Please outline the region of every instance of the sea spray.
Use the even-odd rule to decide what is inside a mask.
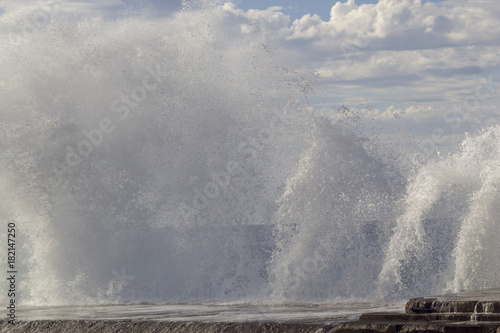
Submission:
[[[452,282],[448,285],[453,291],[486,289],[498,287],[498,275],[500,271],[500,263],[498,259],[500,254],[500,246],[496,236],[500,223],[500,212],[498,206],[499,199],[500,151],[500,128],[496,126],[485,130],[477,136],[468,136],[462,145],[462,152],[459,156],[461,164],[470,164],[474,170],[467,176],[475,184],[474,191],[469,197],[469,210],[463,217],[456,247],[453,253],[455,270]]]
[[[497,242],[493,240],[499,216],[496,212],[497,190],[496,185],[498,157],[498,127],[491,127],[475,135],[468,135],[457,152],[422,166],[410,180],[404,205],[405,211],[399,218],[387,248],[382,271],[379,277],[379,283],[381,294],[407,296],[498,287],[495,276],[498,272],[498,261],[494,258],[498,253]]]
[[[404,186],[401,175],[393,169],[397,162],[387,164],[381,155],[374,155],[376,143],[358,133],[362,126],[351,121],[360,114],[352,114],[342,120],[334,122],[324,118],[315,119],[312,146],[303,156],[293,177],[289,178],[277,215],[277,235],[279,251],[275,253],[271,266],[274,297],[278,299],[301,301],[322,301],[340,298],[362,298],[373,297],[372,291],[383,260],[383,250],[391,231],[398,208],[397,204],[403,194]]]
[[[0,81],[1,185],[0,216],[4,222],[15,221],[19,238],[17,246],[19,301],[23,304],[46,305],[145,302],[307,302],[416,296],[446,290],[459,290],[497,286],[499,244],[494,237],[497,224],[498,127],[467,137],[457,153],[418,165],[397,143],[399,135],[384,141],[365,126],[371,117],[350,107],[332,108],[320,117],[307,103],[316,75],[291,71],[293,56],[266,28],[266,23],[286,27],[288,20],[277,12],[272,22],[247,20],[232,4],[214,5],[204,2],[202,6],[192,4],[168,18],[151,17],[146,12],[117,20],[96,16],[67,18],[61,8],[36,29],[18,32],[18,21],[27,20],[31,12],[3,12],[5,31],[22,33],[13,44],[10,33],[0,34],[3,47],[0,59],[7,80]]]
[[[6,46],[2,52],[2,65],[11,81],[2,83],[1,102],[2,156],[2,216],[4,221],[15,220],[20,233],[20,301],[25,304],[42,304],[198,301],[232,300],[257,293],[265,282],[267,273],[265,268],[273,243],[269,236],[274,200],[303,145],[300,141],[305,132],[302,118],[307,117],[302,100],[310,79],[286,69],[285,63],[269,52],[273,42],[252,29],[242,34],[238,25],[228,30],[226,20],[240,20],[229,5],[187,9],[171,18],[157,19],[135,15],[116,21],[97,16],[70,18],[56,15],[45,25],[24,35],[15,45],[9,43],[7,34],[1,35]],[[17,15],[12,24],[31,13],[7,12],[3,15]]]

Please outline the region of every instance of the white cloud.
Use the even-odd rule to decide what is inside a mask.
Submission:
[[[338,96],[345,98],[347,103],[359,100],[359,96],[365,96],[375,103],[394,103],[422,105],[450,104],[458,102],[466,96],[478,81],[479,77],[486,75],[500,66],[500,13],[498,3],[451,1],[438,4],[406,0],[381,0],[375,5],[357,5],[353,0],[332,6],[330,20],[324,22],[320,17],[308,15],[294,21],[287,36],[290,51],[301,50],[297,65],[304,70],[317,71],[323,79],[325,95],[333,99]]]
[[[377,109],[372,113],[376,116],[373,117],[378,120],[391,120],[395,118],[399,118],[404,117],[408,118],[409,117],[420,119],[431,118],[436,116],[436,109],[432,106],[415,106],[413,105],[405,108],[401,108],[393,105],[391,105],[385,109]]]
[[[292,22],[281,7],[271,7],[265,10],[243,10],[229,2],[215,7],[214,12],[218,16],[217,27],[200,13],[178,15],[172,19],[172,24],[184,25],[186,21],[193,21],[189,25],[192,34],[205,35],[214,40],[213,46],[230,57],[238,57],[248,43],[268,47],[282,59],[283,65],[306,71],[314,71],[320,74],[320,86],[315,97],[323,103],[356,104],[365,98],[371,103],[389,105],[401,110],[404,117],[417,119],[419,114],[428,119],[439,116],[450,105],[460,102],[473,91],[480,77],[486,76],[500,67],[500,5],[496,2],[484,2],[460,0],[445,1],[438,4],[416,0],[381,0],[376,4],[359,5],[353,0],[332,5],[329,21],[323,21],[319,15],[309,14]],[[109,11],[113,8],[124,7],[130,0],[66,1],[60,12],[80,12]],[[36,11],[39,6],[37,1],[23,2],[23,15],[12,9],[20,4],[15,1],[7,0],[0,28],[6,31],[14,30],[26,16],[26,10]],[[178,6],[180,0],[167,1],[173,7]],[[491,101],[498,101],[499,97],[495,96]]]
[[[225,20],[224,25],[231,26],[239,26],[240,30],[243,34],[256,33],[260,33],[270,39],[275,39],[278,37],[283,37],[287,32],[290,19],[289,17],[281,12],[282,7],[274,6],[264,10],[250,10],[246,12],[240,9],[232,3],[226,1],[220,8]]]
[[[455,45],[466,42],[474,44],[495,43],[500,35],[499,17],[485,5],[459,4],[452,7],[439,5],[432,3],[423,4],[419,1],[403,0],[381,0],[376,4],[356,5],[355,0],[349,0],[345,3],[337,3],[332,7],[330,20],[325,22],[317,16],[307,15],[293,22],[291,34],[289,40],[303,40],[315,38],[314,43],[331,43],[339,40],[343,42],[355,45],[366,44],[370,50],[385,49],[405,49],[438,48],[447,45]]]
[[[420,133],[428,132],[438,125],[450,131],[450,127],[443,119],[443,113],[473,94],[481,79],[500,68],[500,10],[496,3],[453,1],[437,4],[406,0],[380,0],[376,5],[357,5],[354,0],[332,5],[330,20],[324,21],[317,15],[312,14],[306,15],[287,26],[287,16],[280,13],[276,7],[263,11],[244,12],[232,6],[231,13],[250,27],[259,26],[266,34],[266,40],[278,41],[282,39],[286,40],[285,53],[287,60],[294,59],[296,67],[304,71],[316,71],[320,76],[320,86],[315,97],[319,109],[329,104],[361,105],[364,99],[376,105],[387,105],[376,119],[381,121],[393,118],[396,112],[404,121],[413,122]],[[492,108],[481,100],[481,109],[470,119],[496,121],[499,117],[492,117]],[[494,94],[487,103],[499,103],[500,94]],[[463,125],[462,131],[471,127]]]
[[[123,1],[119,0],[87,0],[85,1],[70,1],[64,2],[61,6],[63,11],[72,12],[89,12],[99,10],[103,10],[120,7],[124,5]]]

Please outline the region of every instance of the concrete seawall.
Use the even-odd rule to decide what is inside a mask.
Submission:
[[[481,291],[459,293],[433,297],[426,297],[411,299],[406,304],[405,313],[372,313],[362,315],[358,321],[342,323],[335,327],[334,333],[364,332],[470,332],[487,333],[492,332],[500,333],[500,288]]]
[[[97,320],[92,319],[74,319],[70,317],[66,319],[47,319],[20,320],[13,324],[9,324],[7,320],[0,321],[0,332],[18,333],[23,332],[59,332],[63,333],[114,332],[184,332],[265,333],[276,333],[280,332],[295,333],[332,333],[373,332],[387,333],[406,332],[457,332],[500,333],[500,289],[489,290],[411,299],[406,303],[405,312],[373,312],[362,314],[358,320],[347,322],[340,322],[344,320],[354,320],[357,316],[342,319],[330,317],[331,310],[318,306],[323,311],[321,316],[313,316],[313,312],[307,317],[291,316],[283,320],[245,321],[237,321],[233,319],[229,321],[196,322],[196,316],[190,321],[162,320],[162,316],[155,318],[142,316],[114,319],[110,318]],[[392,310],[385,307],[383,309]]]
[[[214,332],[235,333],[271,333],[278,332],[301,333],[318,333],[322,332],[327,333],[333,332],[335,325],[290,323],[261,323],[257,322],[235,323],[208,323],[186,322],[131,321],[132,320],[100,320],[96,321],[84,320],[39,320],[26,322],[20,321],[13,325],[3,321],[0,326],[0,332],[19,333],[50,332],[67,333],[114,333],[118,332],[143,333],[174,333],[183,332],[210,333]]]

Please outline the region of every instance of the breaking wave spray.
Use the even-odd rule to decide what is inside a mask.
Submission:
[[[280,42],[258,25],[240,19],[229,4],[220,6],[192,5],[170,17],[158,18],[143,12],[120,19],[54,16],[30,31],[16,31],[20,20],[29,20],[30,12],[3,13],[7,33],[2,33],[1,66],[5,80],[0,81],[1,183],[0,216],[4,240],[8,222],[15,222],[19,297],[23,304],[90,304],[140,302],[198,302],[257,301],[298,302],[405,297],[440,291],[497,287],[500,249],[494,233],[498,226],[499,128],[494,127],[467,138],[456,154],[419,166],[409,162],[412,158],[361,129],[362,115],[343,107],[332,117],[317,116],[307,104],[315,76],[288,71],[290,57]]]

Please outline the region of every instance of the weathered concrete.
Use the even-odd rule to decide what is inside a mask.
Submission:
[[[407,302],[405,310],[406,313],[418,313],[419,311],[428,310],[428,312],[448,313],[453,312],[458,312],[462,313],[466,312],[473,313],[500,313],[500,289],[491,289],[475,292],[468,292],[432,297],[425,297],[412,299]]]
[[[379,313],[363,314],[358,321],[339,324],[333,331],[337,333],[360,332],[438,332],[461,332],[500,333],[500,289],[491,289],[474,292],[468,292],[431,297],[425,297],[412,299],[407,302],[404,313]]]
[[[272,320],[269,313],[264,321],[237,321],[232,317],[230,322],[222,321],[202,322],[180,321],[165,321],[161,319],[169,314],[169,308],[160,308],[153,311],[147,307],[141,310],[142,304],[138,310],[140,315],[126,320],[103,314],[103,320],[67,319],[72,316],[49,320],[21,320],[12,325],[5,320],[0,320],[0,333],[41,332],[82,333],[97,332],[101,333],[112,332],[171,332],[242,333],[246,332],[257,333],[334,333],[371,332],[388,333],[411,332],[449,332],[500,333],[500,288],[486,291],[463,293],[432,297],[415,298],[408,301],[404,313],[368,313],[361,315],[358,321],[340,323],[348,317],[313,316],[314,312],[309,312],[302,308],[299,313],[308,312],[306,316],[301,318],[285,319],[279,315]],[[215,307],[205,313],[219,313],[221,309]],[[91,308],[95,311],[109,309],[109,307]],[[402,311],[401,303],[393,311]],[[256,313],[263,314],[261,307]],[[121,317],[125,312],[118,311]],[[348,318],[357,318],[350,314]],[[67,311],[75,311],[74,307]],[[57,313],[61,314],[60,308]]]
[[[368,321],[391,322],[422,322],[445,321],[496,321],[500,322],[500,314],[488,313],[481,313],[477,314],[473,313],[440,313],[418,314],[408,314],[386,313],[370,313],[368,314],[364,314],[360,317],[359,321]]]
[[[38,320],[36,321],[20,321],[15,324],[10,324],[6,321],[0,321],[0,332],[4,333],[49,333],[53,332],[62,333],[123,333],[177,333],[181,332],[186,333],[217,333],[221,332],[228,333],[277,333],[281,332],[292,333],[328,333],[333,332],[334,325],[316,324],[284,323],[263,323],[255,322],[233,323],[213,322],[209,323],[191,322],[168,322],[156,321],[110,320],[99,320],[95,321],[87,320]]]

